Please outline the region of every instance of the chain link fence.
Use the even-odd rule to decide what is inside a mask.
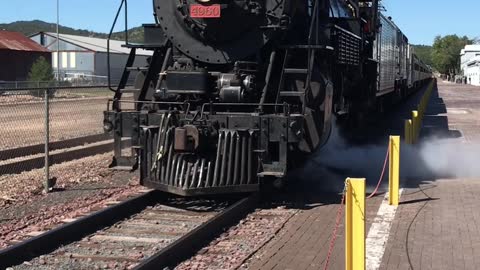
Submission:
[[[104,147],[111,147],[110,138],[103,132],[103,113],[107,108],[107,101],[113,97],[113,93],[106,87],[61,87],[44,86],[50,88],[32,87],[32,82],[25,82],[22,90],[20,84],[16,83],[17,89],[13,90],[9,88],[0,88],[0,177],[11,174],[19,173],[23,171],[44,167],[47,180],[48,178],[48,164],[56,153],[66,152],[65,149],[74,149],[83,147],[87,144],[91,145],[100,144]],[[34,159],[37,165],[32,167]]]
[[[89,87],[100,88],[108,86],[108,81],[107,77],[100,77],[84,78],[81,77],[77,78],[72,78],[61,81],[51,81],[47,82],[43,81],[0,81],[0,93],[6,90],[17,90],[34,89],[57,88],[67,88],[76,87],[74,88]],[[120,82],[120,78],[110,80],[112,85],[116,85]],[[132,76],[126,84],[130,85],[134,83],[134,77]]]

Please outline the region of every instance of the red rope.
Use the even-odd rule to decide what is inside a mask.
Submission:
[[[341,201],[340,206],[337,211],[336,223],[334,229],[332,233],[332,238],[330,242],[328,253],[327,257],[325,261],[324,270],[328,270],[330,260],[336,240],[339,226],[342,219],[343,207],[345,199],[346,193],[347,183],[345,183]],[[372,194],[366,198],[370,199],[375,196],[380,186],[385,174],[387,162],[389,158],[389,148],[391,147],[388,147],[382,171],[376,187]]]
[[[369,199],[375,196],[378,191],[379,188],[381,184],[384,177],[384,176],[386,169],[387,162],[389,159],[389,152],[390,144],[387,149],[387,151],[383,167],[381,174],[376,187],[374,191],[366,198]]]
[[[332,233],[332,238],[330,242],[328,253],[325,264],[324,269],[325,270],[327,270],[329,265],[330,260],[333,250],[337,236],[337,232],[342,218],[343,208],[344,203],[346,194],[346,187],[347,183],[345,183],[345,186],[343,192],[341,201],[340,206],[337,211],[337,214],[335,227]]]

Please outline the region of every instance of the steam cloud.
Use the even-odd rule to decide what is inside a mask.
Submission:
[[[381,173],[387,150],[387,139],[383,144],[375,145],[354,146],[350,145],[339,135],[338,130],[334,129],[328,144],[318,151],[304,167],[295,174],[305,181],[311,181],[319,184],[324,191],[341,191],[346,177],[367,178],[367,191],[371,191],[376,185]],[[480,178],[480,143],[467,143],[460,139],[443,139],[431,137],[416,145],[401,144],[401,159],[400,163],[401,171],[401,180],[416,180],[406,182],[432,181],[437,179],[456,178]],[[388,186],[388,162],[383,181],[383,187]]]

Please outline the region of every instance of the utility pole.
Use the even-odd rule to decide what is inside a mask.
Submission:
[[[45,105],[45,146],[44,144],[45,156],[44,168],[45,178],[45,184],[44,182],[45,193],[48,193],[53,186],[50,181],[50,167],[49,156],[50,130],[49,125],[50,121],[49,116],[50,116],[49,95],[49,89],[50,85],[46,85],[48,86],[44,89]],[[56,27],[57,41],[57,53],[56,57],[57,67],[57,81],[56,85],[59,86],[60,74],[60,57],[59,53],[60,49],[59,28],[59,0],[56,1],[57,7],[57,23]]]
[[[56,27],[57,41],[57,85],[60,80],[60,47],[59,30],[59,0],[57,0],[57,23]]]

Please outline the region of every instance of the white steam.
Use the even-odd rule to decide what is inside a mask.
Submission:
[[[375,187],[380,176],[385,159],[388,143],[388,137],[379,145],[369,145],[353,146],[345,142],[335,129],[328,144],[318,151],[306,165],[303,169],[296,172],[302,180],[318,182],[324,190],[335,191],[340,190],[346,177],[367,178],[368,191]],[[401,143],[401,172],[400,176],[402,180],[431,181],[442,178],[480,178],[480,143],[474,144],[465,142],[460,139],[449,139],[425,138],[422,143],[412,146]],[[388,185],[388,162],[387,164],[382,186]]]
[[[436,139],[427,139],[420,147],[418,151],[414,151],[416,159],[421,161],[428,172],[437,178],[480,178],[480,143],[469,143],[463,142],[457,139]]]

